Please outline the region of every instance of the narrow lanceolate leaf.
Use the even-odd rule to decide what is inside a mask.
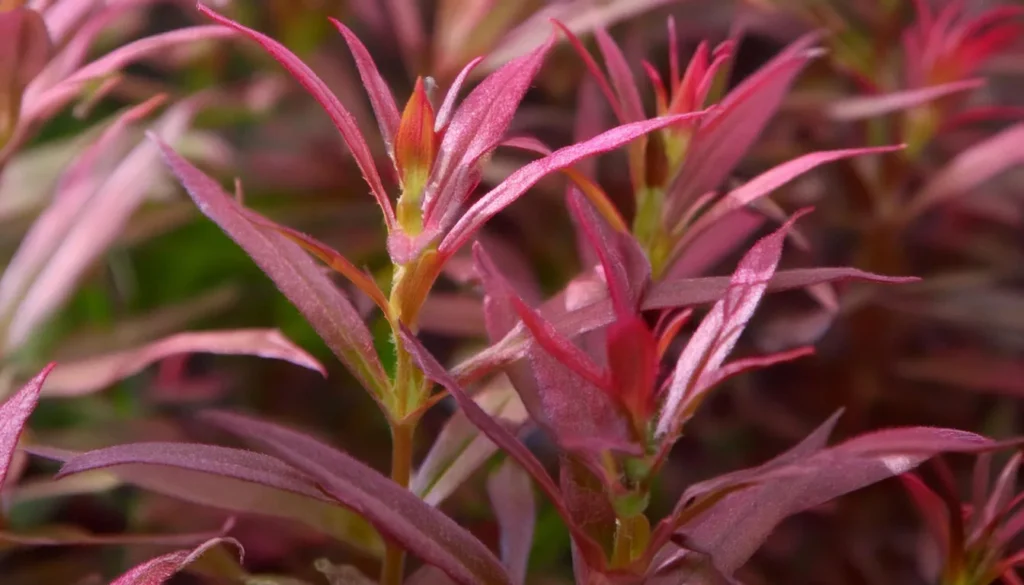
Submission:
[[[372,154],[364,138],[360,132],[356,120],[329,88],[311,69],[285,47],[276,41],[254,30],[248,28],[199,4],[199,10],[214,20],[241,33],[259,44],[299,82],[322,107],[334,123],[360,169],[385,217],[385,221],[389,229],[394,225],[394,212],[375,165]],[[378,89],[375,81],[370,89],[371,93]],[[386,105],[380,104],[382,108],[387,109]],[[391,116],[389,111],[384,118]],[[378,95],[379,101],[384,100]]]
[[[336,19],[330,18],[331,22],[343,36],[351,51],[364,86],[365,86],[385,143],[390,153],[392,149],[399,122],[399,113],[390,90],[385,80],[381,76],[372,58],[366,48],[350,29]]]
[[[0,13],[0,148],[7,141],[18,121],[23,91],[32,79],[44,68],[50,57],[52,46],[45,22],[38,12],[29,8],[18,7]]]
[[[823,448],[828,428],[821,429],[792,450],[750,472],[740,474],[743,482],[754,483],[752,487],[727,495],[707,511],[682,527],[681,531],[701,550],[710,554],[719,570],[729,575],[744,564],[783,519],[879,481],[905,473],[941,452],[981,452],[999,445],[983,436],[959,430],[927,427],[908,427],[883,430],[859,436],[833,447]],[[687,493],[691,496],[706,489],[694,485]],[[714,489],[727,489],[728,482],[718,482]]]
[[[177,499],[240,514],[266,516],[298,522],[338,540],[371,557],[381,557],[384,547],[378,533],[361,518],[350,511],[340,507],[310,480],[282,462],[268,456],[215,446],[172,443],[145,443],[119,446],[83,453],[30,445],[27,450],[35,456],[67,463],[60,479],[51,486],[39,486],[36,492],[57,494],[113,487],[122,482]],[[100,473],[107,475],[107,480],[96,476]],[[76,488],[75,481],[85,485]]]
[[[508,570],[513,585],[524,585],[536,521],[536,511],[532,483],[529,476],[511,459],[506,459],[501,466],[488,480],[487,489],[501,532],[500,544],[502,560]]]
[[[781,186],[821,165],[840,160],[864,155],[894,152],[903,149],[903,145],[881,147],[848,149],[818,152],[802,156],[779,165],[761,174],[725,195],[688,227],[679,246],[682,246],[704,232],[709,230],[719,221],[732,212],[752,204]]]
[[[1024,150],[1017,148],[1024,138],[1024,124],[1017,124],[961,152],[939,172],[935,174],[925,186],[913,199],[905,211],[905,219],[911,219],[933,206],[970,193],[992,178],[1024,162]]]
[[[852,97],[833,102],[826,107],[826,114],[832,119],[838,121],[852,121],[876,117],[917,107],[948,96],[978,88],[985,84],[985,80],[980,78],[960,81],[878,95]]]
[[[51,363],[0,406],[0,488],[2,488],[14,455],[20,436],[29,417],[36,407],[42,386],[47,377],[57,364]]]
[[[171,577],[191,564],[210,549],[221,544],[229,544],[237,548],[241,555],[242,547],[238,541],[228,538],[216,538],[208,541],[193,550],[181,550],[158,557],[137,566],[113,581],[110,585],[161,585],[167,582]]]
[[[439,250],[446,254],[452,254],[468,241],[485,222],[512,203],[548,174],[564,169],[587,157],[611,151],[647,133],[683,121],[701,117],[705,112],[695,112],[674,116],[667,116],[623,125],[607,131],[587,141],[565,147],[520,168],[499,185],[481,197],[458,221],[441,243]]]
[[[719,187],[761,133],[782,102],[797,76],[818,53],[811,48],[819,37],[813,33],[799,39],[731,91],[706,118],[701,121],[691,143],[684,166],[669,198],[666,213],[670,221],[680,218],[688,206],[700,196]]]
[[[494,72],[473,89],[452,115],[439,147],[437,159],[424,193],[424,216],[430,224],[447,226],[479,176],[476,166],[480,157],[494,149],[504,136],[522,99],[540,68],[553,42],[549,41],[526,55],[508,63]],[[438,120],[446,116],[443,106]]]
[[[291,342],[275,329],[241,329],[241,330],[181,333],[129,350],[108,355],[89,358],[76,362],[61,363],[50,377],[45,394],[62,396],[81,395],[103,389],[120,380],[137,373],[153,363],[174,355],[197,353],[206,353],[226,355],[252,355],[270,359],[280,359],[318,372],[326,377],[326,370],[315,358]]]
[[[306,318],[331,349],[375,397],[383,396],[388,384],[387,377],[374,349],[372,337],[358,313],[345,296],[298,245],[278,232],[257,226],[248,217],[248,212],[222,190],[219,185],[180,156],[165,144],[158,142],[165,160],[203,213],[218,224],[236,243],[244,249]]]
[[[444,425],[410,483],[410,489],[427,503],[436,506],[441,503],[497,452],[497,447],[470,422],[461,410],[456,410]],[[527,421],[527,412],[506,376],[499,375],[482,390],[476,393],[473,398],[487,413],[512,425],[520,425]]]
[[[798,213],[778,230],[756,243],[740,261],[723,299],[717,302],[694,333],[679,358],[658,420],[656,432],[658,436],[675,435],[703,397],[697,393],[697,383],[702,376],[719,368],[733,348],[764,294],[780,260],[784,240],[791,225],[807,211]]]
[[[509,585],[508,576],[498,560],[481,542],[447,516],[363,463],[304,434],[273,424],[225,412],[205,413],[203,418],[228,431],[273,452],[315,480],[325,492],[342,504],[363,516],[387,537],[430,564],[437,566],[461,585]]]
[[[587,560],[596,566],[601,566],[604,556],[599,544],[586,534],[575,522],[566,505],[558,488],[543,466],[525,446],[504,426],[481,409],[466,393],[459,384],[436,360],[412,333],[403,327],[402,336],[408,350],[425,375],[447,389],[470,421],[475,425],[508,455],[516,460],[523,469],[530,474],[547,496],[567,525],[576,545]]]
[[[669,309],[714,303],[725,295],[730,285],[730,277],[705,277],[667,280],[655,283],[644,297],[641,308],[645,310]],[[534,339],[520,322],[506,333],[500,340],[453,368],[452,374],[463,383],[474,381],[494,370],[522,358],[534,344]],[[775,273],[768,284],[766,292],[777,292],[803,288],[817,284],[852,280],[888,284],[901,284],[917,282],[919,278],[885,276],[847,267],[784,270]],[[607,325],[614,320],[615,314],[609,299],[605,296],[594,299],[585,305],[568,310],[561,304],[545,304],[541,311],[561,334],[572,337]],[[564,302],[564,298],[560,295],[557,300]]]

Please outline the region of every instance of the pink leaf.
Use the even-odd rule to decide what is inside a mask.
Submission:
[[[466,585],[509,584],[509,578],[500,563],[482,543],[447,516],[361,462],[308,436],[277,425],[225,412],[209,412],[203,418],[224,429],[272,451],[313,478],[323,490],[343,505],[363,516],[385,535],[428,563],[437,566],[457,582]]]
[[[487,489],[501,532],[500,546],[502,560],[508,570],[512,585],[525,585],[526,576],[536,520],[536,507],[530,477],[510,459],[506,459],[498,470],[489,477],[487,484]]]
[[[434,131],[439,133],[445,130],[450,122],[454,111],[459,92],[467,79],[474,69],[483,59],[483,57],[477,57],[466,64],[452,83],[436,115]]]
[[[792,219],[775,232],[757,242],[740,261],[723,299],[717,302],[694,333],[679,358],[658,420],[656,432],[658,436],[675,436],[702,397],[696,386],[701,377],[718,369],[735,345],[765,292],[778,264],[786,235],[791,225],[809,209],[794,215]]]
[[[791,85],[802,70],[819,52],[809,49],[818,39],[818,34],[811,33],[795,41],[776,57],[733,89],[706,118],[701,121],[691,143],[684,165],[669,197],[666,212],[669,223],[673,223],[696,198],[719,187],[759,136],[782,102]]]
[[[91,82],[112,75],[124,67],[148,56],[166,51],[171,48],[204,40],[217,39],[233,36],[235,32],[216,26],[194,26],[145,37],[122,46],[78,69],[72,74],[50,87],[38,88],[33,84],[26,92],[25,107],[23,111],[24,122],[41,120],[49,117],[74,98]]]
[[[634,76],[621,50],[609,34],[602,28],[596,28],[595,37],[609,72],[609,76],[622,107],[625,118],[624,122],[637,122],[645,119],[642,101]]]
[[[1024,124],[1017,124],[989,138],[962,151],[938,173],[933,174],[930,180],[912,200],[905,210],[907,220],[919,215],[927,209],[957,197],[967,195],[989,180],[1024,161],[1024,150],[1017,147],[1024,138]]]
[[[978,88],[985,84],[985,80],[980,78],[960,81],[878,95],[862,96],[847,98],[829,104],[826,109],[827,117],[837,121],[852,121],[866,119],[911,109],[948,96]]]
[[[385,80],[381,76],[378,69],[366,48],[350,29],[336,19],[330,18],[331,22],[343,36],[353,55],[359,73],[368,95],[379,125],[381,135],[389,152],[393,151],[395,136],[399,125],[400,115],[390,90]]]
[[[423,211],[426,225],[445,228],[451,224],[465,199],[479,180],[478,160],[496,147],[503,137],[528,88],[541,66],[553,42],[553,38],[536,50],[505,65],[490,75],[471,91],[452,116],[440,144],[438,155],[423,194]]]
[[[230,544],[237,548],[241,555],[242,547],[238,541],[228,538],[216,538],[208,541],[193,550],[184,550],[160,556],[135,567],[123,575],[114,580],[110,585],[162,585],[174,575],[195,561],[210,549],[221,544]]]
[[[898,151],[904,149],[903,145],[869,148],[860,148],[818,152],[802,156],[779,165],[761,174],[728,193],[697,219],[686,231],[678,246],[683,246],[702,233],[710,229],[727,215],[754,202],[796,178],[823,164],[867,154],[878,154]]]
[[[299,82],[322,107],[334,123],[353,156],[384,215],[389,230],[394,226],[395,218],[391,204],[374,163],[373,156],[352,115],[316,74],[296,56],[285,47],[276,41],[215,12],[207,7],[199,5],[199,10],[207,16],[223,25],[241,33],[259,44]],[[375,84],[369,91],[374,92],[379,89]]]
[[[0,141],[5,142],[17,118],[23,91],[32,79],[42,71],[50,58],[52,46],[45,22],[38,12],[29,8],[19,7],[0,12],[0,75],[0,85],[6,95],[0,95]]]
[[[51,363],[19,390],[7,399],[0,407],[0,488],[2,488],[25,424],[37,405],[41,389],[47,377],[57,364]]]
[[[612,129],[584,142],[564,147],[543,158],[533,161],[517,170],[496,187],[484,195],[464,213],[439,246],[439,251],[450,255],[457,251],[488,220],[517,199],[548,174],[566,168],[587,157],[611,151],[647,133],[681,121],[702,117],[704,111],[673,116],[669,116],[623,125]]]
[[[244,249],[306,318],[335,354],[376,398],[382,396],[388,383],[386,374],[377,357],[370,334],[358,313],[344,295],[299,246],[276,231],[258,227],[247,216],[248,212],[224,192],[217,183],[197,169],[166,145],[157,140],[167,164],[179,179],[202,212],[215,222],[240,246]]]
[[[556,485],[542,465],[524,445],[506,428],[480,408],[465,392],[458,383],[436,360],[412,333],[403,328],[402,337],[408,350],[425,375],[447,389],[470,421],[475,425],[508,455],[515,459],[522,468],[531,475],[565,521],[574,539],[574,544],[582,550],[585,557],[593,562],[600,562],[603,556],[600,546],[575,524]]]
[[[911,500],[923,518],[928,529],[943,555],[950,550],[950,532],[949,528],[950,516],[950,511],[943,499],[928,487],[915,474],[907,473],[898,477],[910,496]],[[955,546],[961,546],[960,542]]]
[[[152,364],[174,355],[196,353],[207,353],[225,355],[252,355],[270,359],[280,359],[318,372],[326,377],[326,369],[312,356],[291,342],[275,329],[239,329],[239,330],[181,333],[132,349],[103,356],[87,358],[77,362],[65,362],[60,364],[50,378],[45,394],[55,396],[72,396],[86,394],[103,389],[120,380],[135,374]]]

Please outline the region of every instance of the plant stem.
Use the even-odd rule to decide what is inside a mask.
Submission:
[[[391,479],[396,483],[404,488],[409,487],[412,464],[412,446],[416,425],[415,421],[400,421],[392,424],[392,448]],[[401,585],[403,579],[405,550],[398,545],[387,543],[380,579],[380,585]]]

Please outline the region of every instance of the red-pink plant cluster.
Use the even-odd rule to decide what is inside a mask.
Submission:
[[[40,397],[93,394],[172,356],[196,353],[253,355],[287,361],[326,376],[329,369],[274,328],[181,332],[117,351],[49,364],[0,405],[0,485],[18,480],[26,465],[17,448],[64,465],[47,487],[110,480],[231,514],[220,530],[166,535],[21,534],[5,528],[0,537],[19,545],[128,543],[173,545],[179,549],[136,565],[112,584],[163,584],[185,568],[228,583],[305,583],[290,576],[251,575],[244,569],[243,534],[230,537],[238,520],[267,516],[296,521],[380,560],[379,584],[523,585],[545,577],[529,570],[538,527],[536,487],[569,531],[573,580],[580,585],[649,585],[738,583],[738,573],[786,519],[893,476],[901,476],[940,548],[941,567],[928,576],[943,585],[1019,582],[1011,540],[1021,529],[1014,454],[989,494],[989,453],[1019,444],[938,425],[891,425],[829,442],[842,413],[837,411],[790,449],[766,462],[689,482],[663,510],[652,503],[674,467],[674,458],[725,383],[773,366],[808,367],[823,329],[852,312],[856,351],[879,381],[888,373],[878,360],[900,357],[895,333],[876,341],[871,290],[926,287],[881,249],[930,210],[1018,163],[1018,126],[964,148],[924,181],[914,173],[933,156],[927,146],[960,127],[1009,113],[952,99],[980,86],[979,68],[1019,39],[1018,9],[998,8],[970,17],[960,1],[935,10],[924,0],[914,2],[915,21],[898,36],[902,60],[895,76],[860,67],[860,52],[838,52],[837,64],[868,94],[831,101],[815,111],[820,122],[866,125],[863,137],[839,148],[790,148],[754,177],[738,183],[732,178],[783,108],[801,74],[850,36],[805,32],[735,85],[727,84],[743,38],[738,28],[721,42],[699,41],[688,64],[681,63],[681,20],[667,18],[667,68],[639,58],[606,30],[632,11],[623,1],[583,8],[579,2],[552,3],[530,18],[496,2],[439,2],[437,29],[467,38],[461,46],[443,35],[428,39],[416,1],[351,2],[374,31],[393,29],[412,81],[408,97],[396,93],[359,35],[336,18],[329,21],[349,50],[379,135],[327,78],[279,41],[200,3],[196,12],[214,23],[146,37],[82,66],[91,39],[137,1],[98,3],[79,15],[68,2],[0,3],[0,29],[14,31],[0,47],[6,94],[0,95],[0,162],[15,161],[40,123],[89,86],[96,101],[116,89],[125,63],[194,40],[233,37],[262,49],[312,97],[336,129],[380,214],[383,269],[371,271],[315,236],[275,221],[249,204],[238,181],[232,194],[199,166],[224,164],[208,135],[195,133],[205,158],[185,149],[193,117],[232,98],[214,91],[180,100],[143,142],[127,136],[168,97],[162,93],[120,113],[70,163],[0,278],[0,367],[64,303],[87,268],[108,248],[147,195],[158,156],[201,211],[253,260],[375,402],[391,433],[391,475],[288,424],[220,408],[188,414],[191,423],[241,440],[245,448],[182,440],[150,440],[75,450],[24,440],[22,433]],[[769,197],[829,163],[842,167],[870,198],[863,267],[786,267],[784,250],[810,247],[803,228],[819,213],[813,206],[784,206]],[[487,228],[557,177],[567,182],[562,201],[575,231],[579,269],[551,295],[515,252],[489,241]],[[515,122],[555,54],[575,60],[583,74],[574,140],[554,150]],[[471,297],[488,345],[449,365],[422,330],[433,301],[454,285]],[[810,295],[828,325],[777,336],[772,349],[750,354],[741,343],[776,291]],[[498,529],[497,547],[440,506],[479,470],[489,471],[486,489]],[[961,509],[947,468],[941,495],[909,472],[942,452],[978,455],[972,507]],[[418,429],[448,397],[456,408],[416,468]],[[361,570],[320,561],[315,567],[329,583],[373,583]],[[623,153],[628,179],[615,186],[595,164]],[[494,178],[490,166],[510,150],[537,156]],[[549,441],[554,467],[528,445],[536,429]],[[843,282],[861,283],[861,297],[839,293]],[[477,42],[494,49],[493,55],[466,56]],[[76,19],[87,33],[71,33],[66,19]],[[109,159],[118,146],[129,152],[122,161]],[[725,263],[731,276],[706,276]],[[577,8],[597,20],[580,24]],[[601,60],[586,47],[591,33]],[[487,26],[486,40],[468,29]],[[458,308],[440,316],[458,322]]]

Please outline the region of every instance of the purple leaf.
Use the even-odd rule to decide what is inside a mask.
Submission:
[[[110,585],[161,585],[168,581],[171,577],[192,563],[213,547],[222,544],[231,544],[239,550],[241,555],[243,550],[241,545],[238,541],[228,538],[216,538],[207,541],[195,549],[178,551],[157,557],[135,567],[123,575],[114,580]]]
[[[716,565],[723,573],[730,574],[742,566],[783,519],[884,479],[907,472],[933,456],[943,452],[979,452],[998,445],[977,434],[957,430],[927,427],[893,428],[862,435],[830,448],[822,448],[831,426],[827,423],[793,449],[770,462],[736,476],[741,482],[757,482],[753,486],[726,496],[709,510],[684,526],[682,530],[690,540],[712,556]],[[687,490],[690,496],[726,488],[729,483],[711,479],[713,486],[694,486]]]
[[[394,212],[375,165],[372,154],[358,127],[356,120],[329,88],[311,69],[285,47],[276,41],[215,12],[207,7],[199,5],[199,10],[207,16],[223,25],[239,32],[256,42],[294,77],[322,107],[335,125],[352,154],[384,215],[389,230],[394,226],[395,220]],[[368,85],[371,94],[380,89],[375,82]]]
[[[57,364],[51,363],[4,402],[0,407],[0,488],[2,488],[25,424],[37,405],[41,389],[47,377]]]
[[[513,202],[548,174],[569,167],[584,158],[613,150],[647,133],[672,124],[702,116],[704,111],[673,116],[669,116],[618,126],[584,142],[564,147],[543,158],[533,161],[517,170],[496,187],[484,195],[464,213],[439,246],[439,251],[446,254],[454,254],[489,219]]]
[[[782,102],[791,85],[802,70],[819,52],[809,49],[818,39],[818,34],[811,33],[795,41],[776,57],[733,89],[708,116],[701,120],[691,141],[684,165],[667,200],[666,215],[670,223],[674,223],[696,198],[717,188],[732,171],[761,133]]]
[[[77,362],[65,362],[60,364],[50,378],[45,394],[57,396],[75,396],[97,391],[139,372],[153,363],[174,355],[196,353],[208,353],[226,355],[252,355],[270,359],[280,359],[318,372],[326,377],[326,370],[316,359],[287,339],[277,329],[240,329],[240,330],[180,333],[136,348],[103,356],[87,358]]]
[[[399,125],[400,115],[390,90],[385,80],[381,76],[372,58],[366,48],[350,29],[336,19],[330,18],[331,22],[343,36],[354,58],[360,76],[365,87],[378,122],[381,134],[389,153],[393,152],[395,136]]]
[[[583,556],[592,562],[600,563],[603,556],[600,546],[578,527],[566,507],[558,488],[543,466],[523,444],[506,428],[480,408],[465,392],[458,383],[436,360],[412,333],[403,327],[402,337],[407,349],[426,376],[445,387],[456,401],[469,420],[475,425],[508,455],[515,459],[523,469],[531,475],[565,521],[574,539],[574,543],[583,551]]]
[[[305,317],[334,353],[378,400],[384,394],[389,382],[376,354],[370,334],[358,313],[345,296],[299,246],[278,232],[257,226],[248,217],[248,212],[224,192],[218,184],[181,157],[168,146],[157,140],[167,164],[179,179],[202,212],[216,223],[240,246],[244,249]]]
[[[277,425],[225,412],[212,412],[202,415],[205,420],[276,453],[283,459],[315,479],[322,489],[340,503],[361,515],[388,537],[428,563],[437,566],[457,582],[466,585],[509,584],[508,577],[500,563],[482,543],[447,516],[425,503],[412,493],[359,461],[308,436]]]
[[[500,543],[502,560],[506,567],[513,585],[525,585],[526,576],[536,520],[536,509],[530,476],[510,459],[506,459],[501,466],[488,480],[487,489],[501,533]]]
[[[778,230],[757,242],[740,261],[723,298],[715,304],[694,333],[679,357],[657,424],[656,434],[661,437],[677,435],[681,426],[691,415],[703,397],[697,385],[701,377],[718,369],[732,350],[764,294],[780,260],[784,240],[791,225],[808,210],[796,214]]]
[[[12,543],[17,545],[37,547],[44,546],[55,546],[122,545],[137,545],[142,544],[168,546],[195,546],[211,539],[223,536],[232,528],[235,519],[229,519],[219,530],[189,533],[167,534],[136,534],[132,533],[114,534],[93,534],[71,525],[57,525],[49,524],[39,528],[16,533],[0,530],[0,542]]]
[[[142,443],[117,446],[81,453],[37,446],[26,448],[30,453],[48,459],[74,464],[79,469],[66,467],[61,474],[71,474],[98,469],[104,469],[123,481],[150,491],[197,504],[241,514],[253,514],[297,521],[349,545],[370,556],[377,557],[382,555],[384,547],[376,531],[363,520],[350,511],[338,506],[309,479],[281,461],[264,455],[216,446],[173,443]]]

